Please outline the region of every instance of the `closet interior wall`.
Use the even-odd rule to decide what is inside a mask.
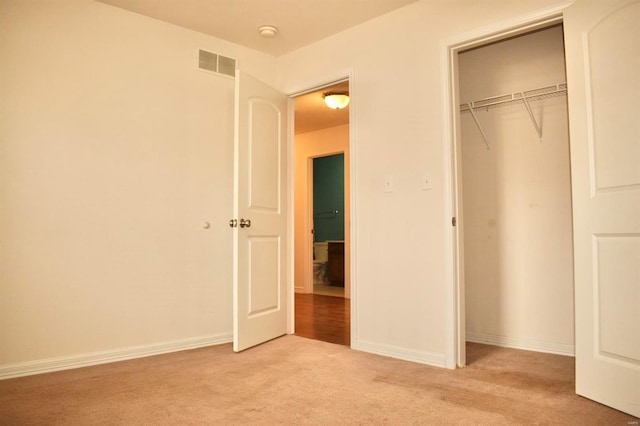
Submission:
[[[542,142],[523,101],[492,108],[473,109],[486,136],[488,148],[470,112],[461,107],[461,146],[463,214],[466,340],[569,355],[573,354],[573,287],[571,193],[568,125],[566,95],[531,101],[531,113],[543,135]],[[459,54],[459,74],[460,103],[465,104],[481,99],[554,85],[565,81],[565,65],[562,27],[558,25],[550,28],[463,52]]]

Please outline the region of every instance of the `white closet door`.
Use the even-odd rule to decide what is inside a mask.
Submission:
[[[636,416],[640,416],[640,99],[640,1],[616,0],[590,0],[576,2],[567,9],[564,16],[570,126],[573,200],[576,328],[576,393]]]

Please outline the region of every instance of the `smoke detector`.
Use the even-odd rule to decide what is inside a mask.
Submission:
[[[277,27],[269,25],[263,25],[258,28],[258,31],[260,35],[264,38],[274,38],[278,32],[278,31]]]

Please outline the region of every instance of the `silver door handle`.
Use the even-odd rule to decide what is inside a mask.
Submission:
[[[247,228],[251,227],[251,220],[247,219],[243,219],[241,218],[239,222],[239,226],[242,228]]]

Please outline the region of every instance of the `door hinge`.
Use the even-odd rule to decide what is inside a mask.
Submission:
[[[457,221],[456,217],[452,217],[452,226],[456,227],[455,226],[457,225]]]

